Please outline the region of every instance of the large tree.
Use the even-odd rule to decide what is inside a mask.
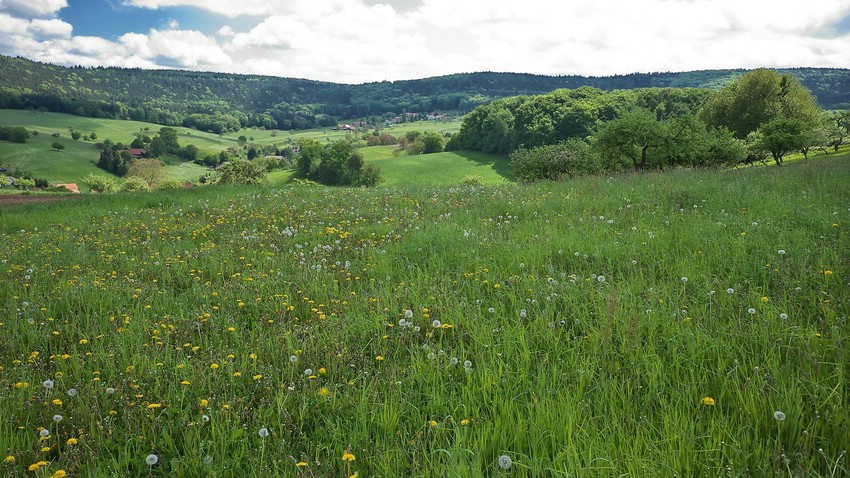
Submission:
[[[794,76],[767,69],[759,69],[740,76],[710,98],[699,114],[701,119],[711,127],[727,127],[737,138],[742,139],[760,127],[780,118],[799,122],[808,127],[815,127],[822,113],[816,99]]]

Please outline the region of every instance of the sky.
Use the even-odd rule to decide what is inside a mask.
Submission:
[[[346,83],[404,80],[480,71],[599,76],[634,73],[768,67],[850,67],[850,0],[304,0],[0,0],[0,53],[66,66],[107,66],[180,69],[267,75]]]

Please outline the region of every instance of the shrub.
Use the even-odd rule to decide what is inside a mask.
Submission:
[[[466,186],[481,186],[484,182],[483,178],[479,175],[467,175],[462,179],[462,184]]]
[[[602,168],[599,158],[587,143],[581,140],[571,139],[566,142],[527,149],[520,149],[511,154],[510,158],[515,178],[521,181],[529,182],[543,179],[554,180],[560,180],[566,177],[571,177],[588,174],[594,174],[600,172]]]
[[[180,181],[172,179],[168,179],[162,181],[158,183],[157,190],[174,190],[183,189],[183,185]]]
[[[226,163],[219,167],[219,171],[221,175],[218,181],[219,184],[236,184],[253,185],[265,183],[267,181],[265,165],[260,162],[256,162],[243,160],[234,160]]]
[[[121,185],[120,190],[124,192],[129,192],[150,191],[151,189],[147,181],[143,178],[136,176],[129,176],[124,179]]]
[[[92,192],[107,193],[114,193],[118,188],[115,180],[109,177],[92,174],[89,174],[83,178],[83,183],[87,185]]]
[[[383,179],[381,176],[380,167],[374,163],[367,163],[360,169],[357,184],[361,186],[369,187],[373,187],[380,183]]]

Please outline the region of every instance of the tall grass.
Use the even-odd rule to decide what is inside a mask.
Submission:
[[[630,175],[531,185],[338,189],[304,186],[275,189],[199,188],[193,191],[85,198],[79,201],[0,211],[3,247],[0,251],[0,450],[6,451],[1,476],[49,476],[60,469],[72,476],[618,476],[848,476],[848,306],[850,251],[850,164],[847,157],[830,157],[776,168]]]

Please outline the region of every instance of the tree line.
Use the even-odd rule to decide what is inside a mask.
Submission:
[[[847,139],[850,122],[850,111],[824,112],[813,95],[795,77],[773,70],[759,69],[740,76],[718,92],[689,89],[649,89],[607,92],[596,89],[559,90],[543,95],[507,98],[479,107],[466,117],[459,132],[449,142],[447,149],[468,149],[511,154],[516,176],[523,180],[547,179],[606,171],[629,169],[640,170],[682,166],[697,167],[728,165],[743,161],[763,161],[768,157],[780,166],[786,154],[800,150],[806,156],[811,148],[836,149]]]
[[[332,126],[341,118],[370,118],[372,122],[401,114],[453,110],[465,112],[505,96],[542,94],[559,88],[578,89],[586,85],[606,91],[641,88],[687,88],[718,89],[745,71],[741,70],[721,70],[680,73],[645,73],[598,78],[577,76],[552,76],[483,72],[425,79],[352,85],[265,76],[166,70],[151,71],[119,68],[68,68],[0,55],[0,108],[38,110],[96,117],[144,121],[169,126],[183,126],[216,133],[230,132],[246,127],[288,130]],[[815,94],[824,108],[839,109],[850,107],[850,70],[832,69],[795,69],[784,71],[795,76]]]

